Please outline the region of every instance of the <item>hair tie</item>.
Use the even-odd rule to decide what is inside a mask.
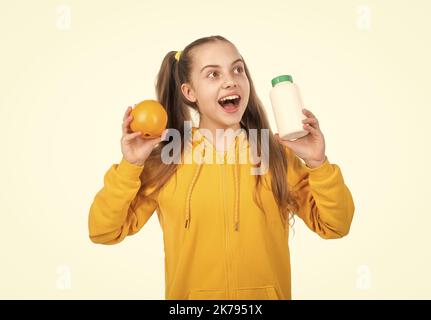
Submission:
[[[182,51],[177,51],[175,55],[175,59],[178,61],[179,61]]]

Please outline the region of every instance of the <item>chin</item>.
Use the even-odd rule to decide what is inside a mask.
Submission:
[[[240,117],[239,115],[234,117],[228,120],[224,119],[220,122],[222,123],[224,127],[229,128],[227,127],[232,127],[236,126],[240,127],[240,123],[242,118],[242,114]]]

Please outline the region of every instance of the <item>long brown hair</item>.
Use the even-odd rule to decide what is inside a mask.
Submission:
[[[179,61],[175,59],[176,50],[167,53],[162,62],[155,82],[157,99],[166,109],[168,116],[167,128],[177,129],[184,138],[185,121],[192,121],[190,107],[199,113],[197,104],[186,99],[180,88],[182,83],[190,83],[193,49],[210,42],[223,41],[233,44],[224,37],[217,35],[198,39],[186,46],[182,51]],[[289,218],[289,212],[291,219],[298,209],[296,198],[288,191],[287,176],[287,159],[283,146],[276,142],[271,131],[264,107],[257,95],[247,66],[244,61],[245,71],[250,84],[250,94],[247,107],[241,121],[241,127],[245,129],[248,137],[250,129],[257,129],[257,140],[249,143],[257,143],[256,149],[259,156],[261,148],[261,129],[269,129],[269,155],[270,163],[268,167],[271,178],[271,188],[284,222]],[[141,175],[141,189],[151,187],[151,194],[158,192],[176,172],[178,163],[164,164],[161,159],[162,148],[170,141],[161,141],[153,150],[149,157],[145,162],[145,168]],[[253,198],[256,204],[263,210],[258,194],[262,183],[262,175],[256,175]],[[181,149],[181,153],[185,142],[181,140]],[[180,157],[180,153],[173,156]]]

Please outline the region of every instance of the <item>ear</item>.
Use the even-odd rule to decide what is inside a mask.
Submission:
[[[187,83],[183,83],[181,86],[181,90],[184,96],[191,102],[196,102],[197,99],[196,99],[193,88],[188,84]]]

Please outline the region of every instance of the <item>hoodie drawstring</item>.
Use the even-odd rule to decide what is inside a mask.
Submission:
[[[235,191],[234,193],[235,197],[234,209],[234,231],[238,231],[239,227],[239,213],[240,187],[239,154],[239,149],[238,136],[235,136],[235,155],[234,182]],[[190,225],[191,199],[192,192],[201,171],[203,164],[205,156],[205,152],[206,148],[204,146],[202,154],[202,161],[198,164],[194,174],[187,193],[185,215],[185,228],[188,229]],[[202,137],[201,141],[204,139]]]
[[[185,228],[189,228],[190,222],[190,217],[191,197],[193,189],[201,170],[204,161],[205,155],[205,151],[206,147],[204,147],[203,150],[202,154],[202,158],[199,164],[198,165],[188,190],[186,201],[186,209]],[[203,140],[202,138],[201,141]]]
[[[235,210],[234,215],[235,213],[234,220],[234,230],[238,232],[239,222],[239,209],[240,191],[240,187],[239,166],[239,151],[238,136],[236,137],[235,148],[235,166],[234,171],[235,191]]]

